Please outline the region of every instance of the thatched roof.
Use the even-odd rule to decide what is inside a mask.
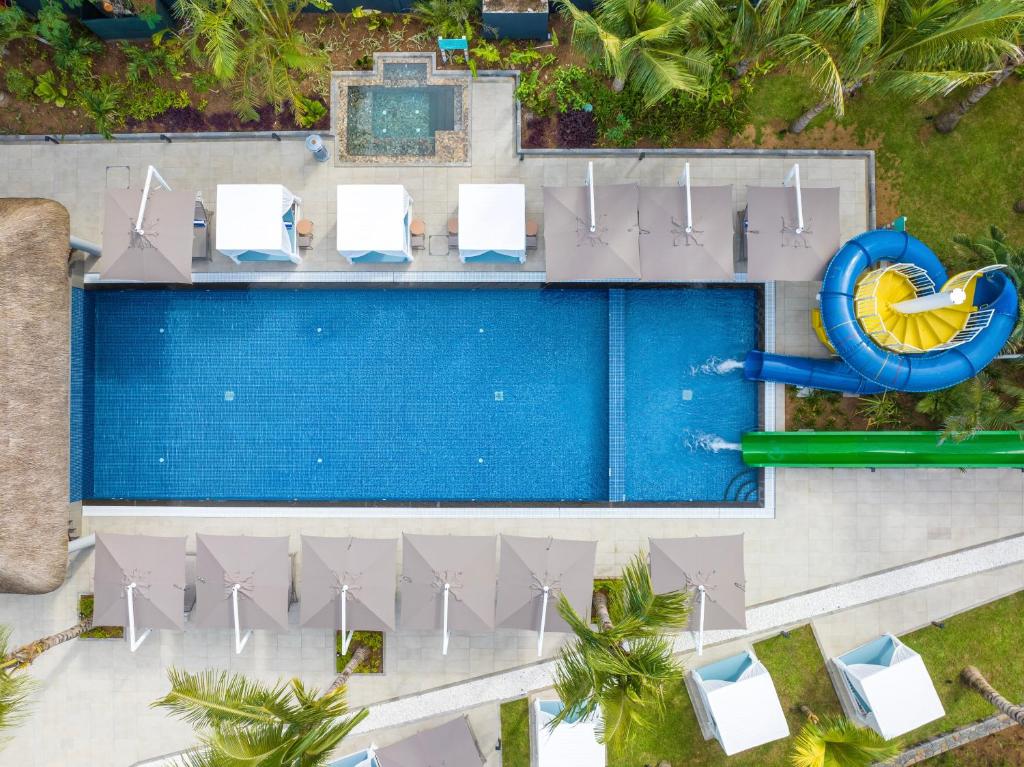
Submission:
[[[0,423],[0,593],[44,593],[56,589],[64,580],[67,563],[67,542],[69,451],[69,288],[67,266],[70,228],[69,213],[59,202],[43,199],[0,198]]]

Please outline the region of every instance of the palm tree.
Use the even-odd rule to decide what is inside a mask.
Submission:
[[[599,0],[593,14],[580,10],[569,0],[561,0],[563,15],[573,23],[572,42],[591,58],[600,61],[607,74],[613,78],[613,89],[620,92],[629,82],[650,106],[673,92],[703,93],[714,66],[714,57],[707,47],[699,43],[699,36],[724,24],[724,13],[714,0]]]
[[[735,13],[731,38],[731,42],[741,53],[741,57],[735,68],[736,76],[741,77],[762,57],[770,53],[774,45],[783,35],[797,32],[816,0],[739,0]]]
[[[258,119],[257,107],[268,102],[279,110],[287,100],[298,118],[304,117],[306,107],[302,99],[302,78],[327,69],[329,62],[326,52],[315,44],[295,26],[304,8],[311,4],[322,10],[332,10],[327,0],[176,0],[175,11],[183,26],[179,33],[193,57],[219,80],[231,87],[234,97],[234,108],[242,120]]]
[[[794,767],[868,767],[878,762],[884,762],[900,753],[901,747],[898,742],[888,742],[873,730],[861,727],[844,717],[827,717],[820,719],[804,705],[800,709],[806,714],[807,721],[794,740],[789,757],[790,764]]]
[[[621,583],[609,594],[601,590],[594,593],[593,610],[597,626],[593,627],[576,613],[563,594],[558,609],[576,637],[561,649],[555,671],[555,688],[564,707],[552,722],[552,727],[573,716],[588,716],[599,712],[603,714],[603,725],[598,737],[605,743],[620,740],[632,727],[651,728],[664,712],[664,685],[681,680],[682,667],[672,654],[673,644],[669,632],[681,630],[686,625],[689,611],[686,594],[679,592],[655,595],[644,558],[639,554],[624,570]]]
[[[984,371],[974,377],[944,391],[928,393],[920,399],[916,407],[919,412],[926,414],[941,422],[943,428],[942,441],[949,440],[961,442],[970,438],[980,431],[1005,430],[1019,430],[1022,426],[1019,409],[1007,409],[999,393],[995,390],[989,377]]]
[[[891,94],[921,101],[947,94],[958,87],[978,84],[991,78],[1001,57],[1021,54],[1015,42],[1016,32],[1024,18],[1023,0],[969,0],[961,3],[950,0],[842,0],[816,10],[807,17],[800,31],[784,35],[773,46],[782,57],[811,68],[811,84],[822,98],[790,125],[790,132],[799,133],[830,105],[839,117],[844,113],[845,100],[870,81]]]
[[[975,666],[968,666],[961,671],[961,680],[980,694],[1002,714],[1008,717],[1018,724],[1024,725],[1024,706],[1014,704],[1002,696],[996,689],[992,687],[980,671]]]
[[[26,706],[28,697],[34,685],[31,679],[26,675],[19,673],[19,667],[12,665],[0,667],[0,750],[9,739],[3,735],[3,731],[12,729],[22,722],[27,714]],[[0,626],[0,655],[6,657],[10,634],[9,627]]]
[[[274,765],[278,767],[320,767],[327,764],[331,753],[367,714],[366,708],[350,715],[346,701],[344,685],[332,687],[322,694],[318,690],[306,688],[300,680],[280,681],[272,685],[249,680],[242,675],[211,671],[190,673],[171,668],[169,672],[171,692],[151,705],[164,708],[197,728],[201,745],[185,757],[187,767],[235,767],[239,765]]]
[[[1005,233],[994,225],[989,227],[989,237],[973,238],[963,234],[954,235],[953,240],[963,254],[980,260],[982,264],[1002,264],[1006,266],[1007,273],[1016,286],[1022,299],[1018,303],[1018,320],[1007,342],[1006,350],[1010,352],[1019,350],[1024,344],[1024,246],[1015,246],[1009,243]]]
[[[73,626],[65,630],[24,645],[12,651],[6,651],[6,641],[1,645],[5,651],[0,659],[0,672],[27,667],[43,653],[63,643],[76,638],[93,627],[91,617],[85,617]]]
[[[1005,55],[1000,62],[1001,68],[987,80],[975,86],[961,99],[952,107],[936,117],[933,123],[936,130],[941,133],[949,133],[953,131],[964,116],[991,91],[1002,84],[1020,65],[1020,59]]]

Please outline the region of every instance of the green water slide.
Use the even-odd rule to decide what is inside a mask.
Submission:
[[[941,433],[934,431],[874,432],[845,432],[749,432],[742,436],[742,456],[747,465],[759,467],[873,468],[877,467],[908,468],[940,467],[951,468],[1024,468],[1024,433],[1013,431],[983,431],[963,442],[941,441]]]

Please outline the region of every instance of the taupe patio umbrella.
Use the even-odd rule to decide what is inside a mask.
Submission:
[[[745,586],[743,547],[743,534],[730,536],[695,537],[682,539],[650,539],[650,572],[655,593],[685,591],[690,593],[693,606],[689,621],[689,628],[698,632],[697,653],[702,654],[704,629],[741,629],[746,627]]]
[[[502,535],[497,590],[496,620],[498,628],[538,630],[537,653],[542,654],[545,631],[567,632],[572,630],[557,611],[557,602],[564,594],[578,615],[589,620],[592,598],[596,542],[559,539]]]
[[[376,750],[376,759],[381,767],[481,767],[485,762],[466,717],[461,717],[444,724],[418,733],[391,745]]]
[[[396,566],[397,539],[380,539],[317,537],[302,535],[302,569],[300,611],[300,621],[303,626],[342,630],[342,653],[346,653],[354,630],[395,631]]]
[[[96,265],[102,280],[160,283],[192,283],[192,250],[195,195],[185,191],[172,191],[151,165],[144,188],[107,191],[101,256]]]
[[[839,188],[801,188],[798,181],[790,186],[766,187],[748,187],[746,225],[747,274],[750,281],[821,281],[826,266],[840,246],[839,211]]]
[[[261,537],[197,534],[197,563],[196,603],[191,619],[197,626],[208,628],[234,628],[236,653],[240,653],[254,629],[284,632],[288,631],[288,607],[291,571],[287,537]],[[242,624],[248,628],[242,637]]]
[[[495,536],[455,536],[403,535],[403,557],[400,589],[401,603],[401,624],[403,628],[421,630],[442,629],[442,653],[447,654],[450,630],[487,631],[494,629],[495,593]]]
[[[136,651],[153,629],[184,629],[185,557],[185,538],[97,533],[95,546],[94,597],[93,624],[104,626],[121,626],[126,629],[131,653]],[[146,627],[141,636],[137,635],[137,627]]]
[[[734,277],[734,214],[732,186],[687,186],[682,184],[674,187],[641,187],[639,191],[640,260],[643,281],[732,281]]]
[[[592,171],[588,172],[588,184],[580,187],[544,187],[544,235],[547,282],[555,282],[622,280],[638,280],[641,275],[638,216],[639,192],[636,184],[594,185]]]

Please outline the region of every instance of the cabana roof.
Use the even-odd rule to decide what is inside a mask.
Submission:
[[[603,767],[606,763],[606,751],[604,745],[598,741],[596,732],[597,722],[596,718],[569,718],[552,729],[548,726],[554,717],[560,713],[564,706],[560,700],[539,700],[534,700],[533,733],[533,742],[535,743],[537,767],[563,767],[567,765],[586,765],[586,767]]]
[[[0,350],[0,364],[4,377],[0,418],[0,505],[5,519],[0,529],[0,592],[34,594],[50,592],[63,584],[67,567],[69,476],[69,357],[70,349],[68,264],[70,223],[68,211],[59,203],[45,199],[0,198],[0,316],[4,316],[4,342]]]
[[[367,185],[338,185],[337,190],[337,251],[351,260],[374,254],[397,260],[412,260],[409,229],[412,199],[405,187],[399,184],[371,184]]]
[[[281,184],[219,184],[217,188],[216,231],[216,250],[236,258],[250,252],[283,256],[294,256],[296,251],[292,236],[285,224],[284,218],[299,199]]]
[[[849,686],[859,718],[886,739],[897,737],[943,716],[945,712],[921,656],[890,633],[838,657],[835,662]]]
[[[492,255],[517,259],[522,263],[526,256],[525,205],[525,186],[521,184],[459,184],[458,230],[458,241],[461,261]]]
[[[839,206],[839,188],[801,188],[800,194],[804,227],[802,232],[798,232],[797,190],[790,186],[773,187],[748,187],[746,246],[748,280],[753,281],[818,281],[822,279],[825,268],[840,247]]]

